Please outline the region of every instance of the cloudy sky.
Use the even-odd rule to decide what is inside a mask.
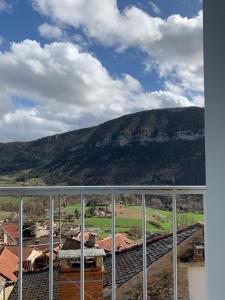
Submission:
[[[126,114],[147,109],[196,105],[200,106],[204,105],[203,96],[202,20],[201,0],[43,0],[0,0],[0,142],[15,141],[24,141],[92,125]]]

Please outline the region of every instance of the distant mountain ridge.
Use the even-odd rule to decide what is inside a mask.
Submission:
[[[139,112],[121,117],[104,123],[100,125],[56,135],[25,143],[12,143],[0,144],[0,175],[19,173],[23,173],[24,178],[41,177],[47,184],[91,185],[118,184],[165,184],[198,185],[205,184],[204,124],[204,108],[190,107],[188,108],[181,108],[163,109]]]

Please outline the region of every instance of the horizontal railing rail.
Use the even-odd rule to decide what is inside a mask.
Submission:
[[[130,193],[131,194],[138,194],[166,195],[172,195],[175,190],[177,195],[182,194],[182,195],[189,194],[204,194],[206,190],[206,186],[36,186],[28,187],[0,187],[0,196],[46,196],[55,195],[59,196],[74,195],[79,195],[83,194],[88,195],[92,194],[94,195],[118,194]]]
[[[23,249],[23,197],[28,196],[44,196],[49,197],[49,217],[50,221],[49,240],[50,249],[49,262],[49,300],[53,300],[53,250],[54,220],[54,204],[57,196],[60,199],[64,196],[80,196],[80,204],[81,214],[80,218],[81,234],[81,254],[80,277],[80,299],[84,300],[85,295],[84,282],[84,238],[85,216],[85,196],[90,195],[111,195],[112,217],[112,295],[112,299],[116,300],[116,229],[116,195],[126,194],[131,195],[140,195],[142,198],[142,230],[143,252],[143,300],[147,300],[148,295],[147,292],[147,270],[146,247],[146,195],[170,196],[172,200],[173,218],[173,272],[174,300],[177,300],[178,296],[177,291],[177,208],[176,204],[178,195],[202,195],[204,200],[206,190],[206,186],[135,186],[56,186],[12,187],[0,187],[0,196],[14,196],[19,198],[19,275],[18,279],[19,295],[19,300],[23,300],[23,269],[22,265]],[[61,221],[61,199],[59,201],[59,218]],[[61,233],[60,235],[60,247],[61,245]]]

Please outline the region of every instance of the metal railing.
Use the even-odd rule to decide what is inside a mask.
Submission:
[[[173,274],[174,296],[174,300],[177,300],[178,295],[177,294],[177,213],[176,204],[178,195],[202,195],[204,204],[204,197],[206,189],[205,186],[45,186],[41,187],[0,187],[0,196],[14,196],[19,197],[19,274],[18,278],[19,296],[19,300],[23,300],[23,275],[22,268],[23,246],[23,197],[28,196],[45,196],[49,197],[50,234],[49,241],[50,245],[49,266],[49,300],[53,300],[53,238],[54,230],[53,226],[54,222],[54,204],[56,195],[60,197],[80,195],[81,213],[80,221],[81,229],[81,254],[80,289],[80,299],[84,300],[84,252],[85,200],[85,196],[90,195],[111,195],[112,215],[112,299],[116,300],[116,233],[115,229],[116,225],[116,195],[140,195],[142,198],[142,230],[143,252],[143,300],[147,300],[147,271],[146,248],[146,195],[168,196],[172,198],[173,216]]]
[[[6,299],[5,290],[6,280],[4,279],[2,283],[0,285],[0,296],[2,300],[5,300]]]

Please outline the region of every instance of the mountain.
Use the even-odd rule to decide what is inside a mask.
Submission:
[[[37,177],[42,179],[48,184],[91,185],[128,184],[155,184],[200,185],[205,184],[204,124],[204,109],[195,107],[183,108],[163,109],[139,112],[115,119],[94,127],[77,130],[40,139],[35,141],[0,144],[0,175],[17,175],[19,181]]]

